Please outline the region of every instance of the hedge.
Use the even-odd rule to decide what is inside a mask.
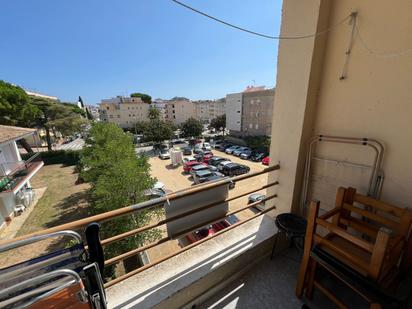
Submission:
[[[55,151],[50,151],[40,152],[40,155],[45,165],[58,164],[63,164],[67,166],[71,165],[75,165],[79,162],[80,158],[80,155],[81,151],[79,150],[53,150]],[[33,154],[23,154],[21,159],[25,160],[29,158]]]

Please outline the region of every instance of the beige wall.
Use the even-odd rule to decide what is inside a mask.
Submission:
[[[385,147],[383,166],[385,176],[381,198],[399,206],[412,206],[412,164],[409,157],[412,152],[411,136],[412,94],[410,90],[412,83],[412,53],[397,57],[380,57],[373,55],[362,47],[359,38],[355,38],[348,64],[347,77],[340,81],[352,27],[347,21],[326,35],[301,40],[281,41],[279,47],[278,70],[273,121],[271,155],[272,164],[280,161],[281,169],[278,175],[280,183],[278,190],[280,211],[292,208],[298,210],[305,158],[310,137],[319,134],[374,138],[384,143]],[[355,9],[358,13],[358,25],[364,41],[376,51],[389,52],[411,49],[412,18],[412,2],[404,0],[400,1],[346,0],[339,1],[313,0],[301,1],[285,0],[283,6],[281,34],[286,35],[316,32],[336,24]],[[365,190],[368,168],[372,161],[371,150],[347,145],[330,144],[317,149],[317,157],[347,162],[347,165],[325,161],[317,161],[314,165],[312,184],[313,198],[328,199],[329,205],[338,185],[356,184],[361,190]]]
[[[317,110],[315,132],[339,135],[376,138],[386,145],[383,166],[385,176],[381,198],[401,206],[412,206],[412,161],[410,160],[412,152],[412,90],[412,54],[390,58],[376,57],[363,48],[358,38],[354,42],[345,80],[339,80],[343,65],[345,51],[351,26],[346,24],[333,31],[328,39]],[[412,21],[411,17],[412,1],[376,1],[370,0],[364,1],[346,0],[344,1],[334,1],[330,17],[330,24],[334,24],[355,9],[358,13],[358,27],[364,41],[373,49],[384,52],[398,51],[412,48]],[[329,148],[323,150],[323,155],[329,155],[344,160],[351,160],[367,164],[371,162],[370,152],[361,156],[356,153],[351,153],[347,147],[343,150]]]
[[[190,101],[184,100],[180,100],[182,101],[169,101],[166,106],[166,120],[170,121],[175,124],[177,125],[181,124],[187,120],[188,119],[192,117],[194,118],[196,115],[195,108],[194,104]]]
[[[242,115],[242,131],[243,135],[259,136],[262,135],[271,135],[271,129],[272,117],[274,101],[274,89],[268,89],[266,90],[256,91],[250,92],[246,92],[243,94]]]
[[[103,100],[99,107],[100,114],[101,116],[101,120],[117,124],[118,125],[123,128],[132,128],[136,122],[142,121],[146,121],[148,116],[148,112],[150,108],[149,104],[142,102],[140,98],[123,98],[120,102],[119,98],[113,98],[115,99]]]

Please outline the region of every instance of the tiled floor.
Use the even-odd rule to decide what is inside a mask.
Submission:
[[[272,260],[266,259],[253,268],[243,276],[236,280],[227,287],[201,305],[199,308],[210,309],[214,308],[237,309],[248,308],[259,309],[269,308],[274,309],[292,309],[301,308],[304,303],[308,304],[311,309],[335,308],[337,307],[325,297],[315,290],[314,300],[310,302],[298,300],[295,295],[295,286],[300,264],[299,261],[300,257],[295,249],[289,249],[280,253]],[[369,308],[351,292],[342,290],[340,293],[346,303],[351,305],[351,308]]]

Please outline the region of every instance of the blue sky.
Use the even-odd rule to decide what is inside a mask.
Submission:
[[[86,103],[94,104],[99,103],[101,99],[138,92],[148,93],[154,97],[169,98],[175,96],[184,96],[194,99],[211,99],[223,97],[228,93],[241,91],[254,80],[257,85],[274,86],[278,42],[253,36],[227,27],[192,12],[167,0],[32,0],[1,0],[0,27],[2,33],[0,41],[0,79],[17,84],[29,89],[56,96],[65,101],[75,101],[80,94]],[[281,7],[281,0],[181,0],[186,3],[210,14],[246,28],[273,35],[279,34]]]

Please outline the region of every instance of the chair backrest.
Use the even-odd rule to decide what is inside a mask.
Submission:
[[[313,202],[310,207],[312,215],[307,218],[314,220],[314,241],[322,244],[333,252],[339,257],[348,262],[372,279],[381,280],[387,276],[391,270],[398,267],[400,259],[403,255],[402,265],[410,268],[412,252],[407,246],[410,241],[410,229],[412,221],[412,211],[406,208],[402,208],[359,194],[352,188],[338,188],[335,208],[323,215],[318,216],[319,203]],[[316,233],[316,225],[320,225],[328,231],[328,235],[324,237]],[[338,244],[333,243],[330,235],[335,235],[345,241]]]

